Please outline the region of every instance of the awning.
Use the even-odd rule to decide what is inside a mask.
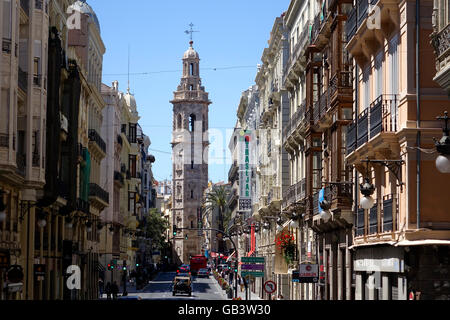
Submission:
[[[106,271],[105,267],[99,262],[97,262],[96,267],[97,271],[101,272]]]
[[[355,244],[347,248],[350,250],[353,249],[360,247],[374,246],[379,245],[394,245],[398,242],[392,241],[387,241],[385,242],[367,243]]]
[[[419,240],[415,241],[405,240],[399,241],[399,242],[394,245],[396,246],[407,246],[426,245],[450,245],[450,240],[440,240],[430,239],[428,240]]]

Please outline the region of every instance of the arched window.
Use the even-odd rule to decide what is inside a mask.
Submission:
[[[192,62],[190,65],[190,75],[193,76],[194,74],[194,65]]]
[[[181,114],[178,114],[177,119],[177,129],[181,129],[182,127],[182,119]]]
[[[194,85],[190,84],[192,85],[189,85],[189,90],[192,91],[194,90]]]
[[[193,114],[191,114],[189,118],[190,130],[192,133],[194,130],[195,123],[196,119],[196,116]]]
[[[195,191],[191,190],[191,199],[195,198],[194,197],[194,192]]]

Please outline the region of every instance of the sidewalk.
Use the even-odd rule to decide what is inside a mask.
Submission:
[[[241,289],[239,285],[238,288],[238,297],[239,297],[243,300],[247,299],[246,298],[246,292],[245,288],[241,293]],[[250,299],[248,300],[263,300],[256,294],[250,291],[249,290],[250,294]],[[234,295],[234,290],[233,293]]]

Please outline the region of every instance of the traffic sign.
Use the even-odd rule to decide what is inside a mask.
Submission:
[[[241,262],[244,263],[265,263],[265,258],[263,257],[241,257]]]
[[[277,287],[275,282],[271,281],[266,281],[264,284],[264,291],[265,289],[266,293],[271,294],[275,292]]]
[[[255,277],[264,277],[264,272],[247,271],[241,271],[241,276],[244,277],[250,276]]]

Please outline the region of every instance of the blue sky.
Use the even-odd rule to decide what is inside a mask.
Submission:
[[[210,0],[193,0],[189,1],[173,0],[131,0],[127,1],[111,0],[90,0],[88,2],[96,12],[101,26],[101,33],[106,49],[103,64],[103,82],[109,86],[113,80],[119,80],[119,89],[125,92],[127,88],[128,56],[128,47],[130,47],[130,88],[136,99],[141,118],[140,122],[145,134],[149,136],[152,142],[149,150],[156,158],[153,168],[154,175],[157,180],[172,179],[171,153],[172,107],[170,103],[181,77],[181,60],[183,53],[189,48],[189,36],[184,32],[192,21],[197,32],[193,34],[194,46],[200,56],[200,73],[203,84],[212,102],[209,113],[209,127],[223,131],[223,146],[228,154],[228,144],[225,131],[233,128],[236,121],[236,111],[242,92],[254,84],[257,64],[261,63],[261,56],[269,38],[275,18],[287,10],[290,0],[230,0],[226,1]],[[230,164],[209,164],[209,179],[215,182],[226,180]]]

